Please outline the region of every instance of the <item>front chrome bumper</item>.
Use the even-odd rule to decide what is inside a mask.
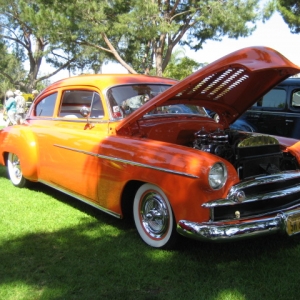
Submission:
[[[274,233],[285,232],[289,235],[294,235],[287,231],[288,218],[298,215],[300,216],[300,209],[291,211],[278,213],[276,216],[257,219],[251,221],[227,222],[213,222],[199,223],[182,220],[178,221],[177,231],[181,234],[188,237],[204,241],[227,241],[251,237],[255,236],[266,235]]]

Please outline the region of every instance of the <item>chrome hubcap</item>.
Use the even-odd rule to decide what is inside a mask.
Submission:
[[[160,238],[166,233],[168,229],[169,217],[169,213],[164,200],[159,194],[152,192],[146,194],[143,199],[141,203],[141,210],[140,210],[143,226],[145,230],[151,237]]]
[[[10,176],[11,179],[14,184],[19,184],[19,183],[22,179],[22,174],[21,170],[20,163],[18,156],[14,154],[10,154],[10,163],[8,163],[8,167]]]
[[[18,157],[14,155],[13,158],[12,167],[13,165],[13,171],[15,175],[16,178],[20,179],[22,175],[20,168],[20,163]]]

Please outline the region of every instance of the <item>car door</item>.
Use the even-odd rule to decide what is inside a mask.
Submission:
[[[300,80],[295,80],[295,84],[289,86],[288,93],[288,111],[286,117],[287,126],[289,127],[289,137],[300,139]]]
[[[287,89],[284,87],[276,87],[263,96],[260,100],[255,103],[245,114],[245,119],[251,124],[255,127],[257,132],[275,135],[288,136],[290,132],[290,127],[287,126],[288,122],[286,119],[286,112],[287,106],[286,102],[287,96]]]
[[[31,125],[37,137],[40,155],[40,177],[42,181],[57,188],[66,190],[73,194],[82,196],[92,201],[97,202],[98,198],[97,194],[99,181],[99,174],[100,170],[99,161],[97,157],[98,149],[101,139],[107,136],[108,121],[105,119],[105,115],[99,93],[97,91],[84,89],[64,89],[59,92],[57,98],[58,103],[53,110],[53,114],[52,118],[41,120],[32,123]],[[80,109],[83,107],[89,108],[91,113],[88,119],[80,114]],[[39,103],[36,107],[37,116],[41,110]]]

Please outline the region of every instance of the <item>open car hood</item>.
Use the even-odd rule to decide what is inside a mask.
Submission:
[[[164,92],[156,96],[130,115],[122,120],[116,128],[117,131],[128,126],[145,115],[147,113],[159,106],[184,103],[194,105],[202,106],[219,114],[221,123],[226,127],[232,123],[261,97],[280,82],[289,77],[300,72],[300,67],[294,64],[278,52],[270,48],[264,47],[250,47],[239,50],[221,58],[187,77],[168,89]]]

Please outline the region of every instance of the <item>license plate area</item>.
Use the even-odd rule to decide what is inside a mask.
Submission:
[[[300,233],[300,213],[298,213],[287,217],[286,227],[286,231],[288,235],[294,235]]]

